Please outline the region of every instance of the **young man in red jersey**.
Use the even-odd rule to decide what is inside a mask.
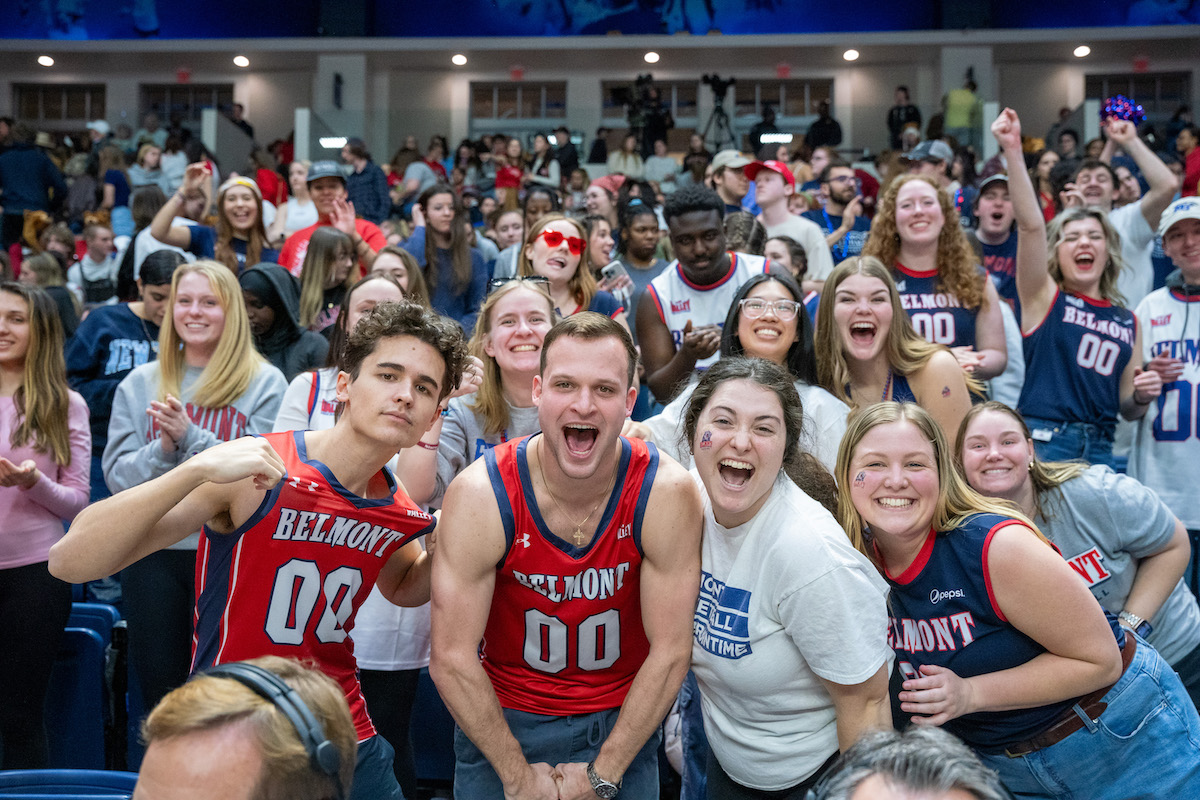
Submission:
[[[431,675],[459,727],[456,737],[455,796],[461,800],[504,798],[612,798],[657,798],[657,729],[675,697],[690,661],[693,615],[698,591],[701,506],[697,485],[683,469],[650,445],[618,435],[636,399],[636,354],[629,333],[605,316],[584,311],[559,323],[546,335],[533,391],[542,433],[494,448],[461,474],[447,489],[433,577]]]
[[[433,423],[466,364],[466,351],[458,326],[412,303],[387,303],[362,319],[349,338],[336,393],[344,409],[333,429],[242,438],[199,453],[161,477],[118,494],[84,510],[50,555],[50,570],[62,579],[79,582],[110,574],[203,528],[197,559],[197,601],[193,669],[270,654],[310,661],[339,682],[352,710],[360,746],[351,800],[402,797],[392,770],[392,747],[375,733],[362,696],[348,633],[373,584],[397,605],[420,605],[429,598],[430,558],[414,539],[433,529],[433,519],[410,500],[384,465],[398,450],[414,445]]]

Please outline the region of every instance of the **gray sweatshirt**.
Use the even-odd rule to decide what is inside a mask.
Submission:
[[[447,485],[461,472],[489,449],[506,441],[517,439],[539,432],[538,409],[534,407],[520,408],[509,406],[510,422],[508,428],[495,435],[484,435],[482,417],[476,414],[472,406],[475,399],[473,395],[451,399],[448,405],[448,412],[440,434],[438,450],[438,468],[434,494],[427,505],[440,508]]]
[[[158,396],[159,362],[150,362],[134,369],[121,382],[116,389],[102,463],[105,481],[114,493],[146,482],[162,475],[192,456],[214,445],[246,435],[270,432],[287,385],[281,372],[269,364],[262,365],[245,393],[229,406],[213,409],[193,405],[190,401],[192,390],[202,371],[198,368],[188,367],[182,381],[181,399],[192,422],[184,438],[172,453],[165,453],[159,441],[159,432],[146,411]],[[196,549],[198,532],[175,545],[172,549]]]

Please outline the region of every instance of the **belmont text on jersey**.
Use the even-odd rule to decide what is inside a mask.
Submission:
[[[308,541],[328,544],[332,547],[344,547],[382,557],[396,541],[406,538],[408,534],[387,527],[353,518],[283,507],[279,509],[279,518],[272,538],[278,540]]]
[[[545,524],[529,477],[528,438],[501,444],[483,455],[504,528],[507,550],[497,569],[491,609],[479,650],[481,661],[502,707],[540,714],[567,716],[619,707],[650,649],[642,624],[640,564],[641,523],[658,462],[657,450],[641,441],[620,439],[621,453],[616,472],[619,477],[590,542],[580,547],[555,535]]]
[[[236,532],[225,534],[203,530],[196,561],[197,597],[193,669],[270,654],[310,661],[339,683],[346,697],[360,741],[375,734],[358,681],[351,632],[358,609],[366,599],[388,559],[409,540],[433,529],[433,519],[414,505],[386,470],[387,496],[367,499],[348,492],[324,464],[308,458],[303,432],[286,432],[262,437],[281,455],[287,476],[265,495],[258,509]]]
[[[621,562],[614,568],[589,568],[572,575],[525,574],[513,569],[513,577],[522,585],[540,594],[554,602],[561,602],[575,599],[602,600],[615,596],[617,592],[624,588],[626,576],[631,566],[629,562]],[[528,541],[528,533],[518,538],[523,544]]]
[[[1094,312],[1082,310],[1069,305],[1064,308],[1063,323],[1082,327],[1088,330],[1097,332],[1126,343],[1132,346],[1134,342],[1134,329],[1117,321],[1109,319],[1098,319]]]

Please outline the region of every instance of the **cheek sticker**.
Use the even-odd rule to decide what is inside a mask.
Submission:
[[[705,431],[703,432],[701,441],[699,445],[700,449],[708,449],[712,447],[711,435],[711,431]]]
[[[950,388],[947,386],[945,387],[944,387],[941,394],[945,398],[950,396],[951,392]]]
[[[854,479],[854,485],[860,487],[865,484],[865,471],[861,471]]]

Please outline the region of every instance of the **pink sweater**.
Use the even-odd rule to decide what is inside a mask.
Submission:
[[[43,475],[29,490],[14,487],[0,487],[0,570],[47,561],[49,547],[64,535],[63,521],[72,520],[88,503],[91,450],[91,437],[86,403],[80,395],[72,391],[69,396],[68,420],[71,461],[65,468],[57,465],[49,454],[36,452],[31,441],[19,448],[11,446],[11,435],[17,419],[13,397],[0,397],[0,455],[18,465],[31,458]]]

